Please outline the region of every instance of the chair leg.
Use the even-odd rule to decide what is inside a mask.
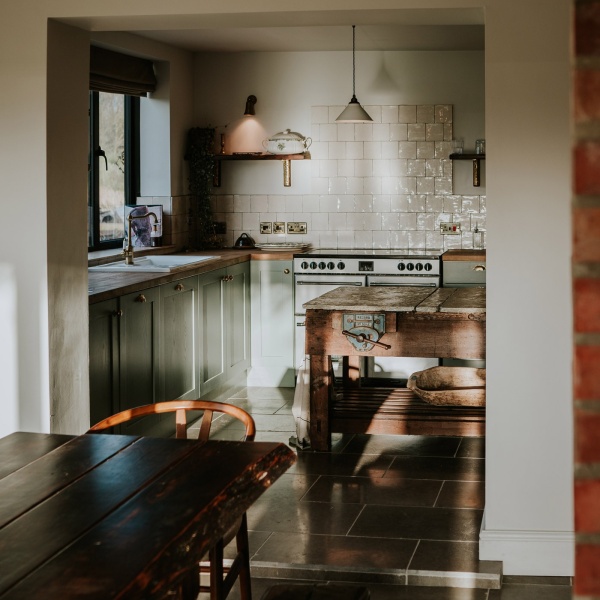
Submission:
[[[211,600],[224,600],[223,577],[223,541],[222,539],[209,551],[210,569],[210,596]]]
[[[247,522],[246,514],[244,513],[240,527],[236,536],[236,545],[238,554],[240,558],[240,568],[239,579],[241,600],[252,600],[251,589],[250,562],[250,557],[248,537]]]

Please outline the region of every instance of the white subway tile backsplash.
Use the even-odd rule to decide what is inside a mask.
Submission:
[[[355,137],[355,128],[354,124],[345,123],[341,123],[336,125],[337,129],[337,141],[354,141]]]
[[[416,194],[435,194],[435,178],[431,177],[416,177]]]
[[[267,195],[252,195],[250,201],[250,212],[258,213],[265,212],[269,210],[269,201]]]
[[[390,141],[405,141],[408,139],[407,126],[406,124],[390,124]]]
[[[373,140],[385,141],[390,140],[390,127],[389,123],[378,123],[373,125]]]
[[[452,123],[453,119],[453,109],[452,105],[441,104],[443,105],[435,105],[435,123]]]
[[[382,142],[378,141],[365,141],[364,144],[364,159],[382,159]]]
[[[408,159],[407,162],[407,175],[418,177],[425,177],[426,173],[426,161],[423,159]]]
[[[355,161],[352,159],[341,159],[337,161],[337,175],[346,177],[350,177],[355,176],[355,172],[354,165]]]
[[[382,123],[387,123],[398,124],[398,108],[397,104],[392,106],[381,106],[381,119]]]
[[[320,124],[320,135],[319,140],[325,142],[338,141],[338,126],[334,124]]]
[[[391,212],[391,195],[377,195],[373,196],[373,211],[382,213],[387,212]]]
[[[408,136],[408,141],[425,141],[426,137],[425,130],[425,123],[415,123],[413,124],[408,124],[407,128]]]
[[[444,129],[442,124],[431,124],[427,123],[425,128],[426,140],[429,141],[444,141]]]
[[[404,142],[400,141],[399,144],[399,155],[398,153],[399,158],[412,159],[418,158],[417,157],[416,142],[412,141],[408,141]]]
[[[349,159],[359,160],[364,158],[364,142],[346,142],[346,158]]]
[[[369,123],[363,124],[355,124],[355,141],[360,141],[364,142],[373,140],[373,124]]]
[[[398,123],[415,123],[416,119],[417,107],[414,105],[402,105],[398,107]]]
[[[346,159],[346,142],[328,142],[328,157],[326,158],[333,159]]]
[[[398,141],[385,141],[381,143],[381,154],[382,158],[389,159],[396,159],[398,156]]]
[[[418,141],[416,144],[417,158],[426,159],[431,158],[435,158],[435,142],[422,141]]]
[[[417,105],[417,123],[433,123],[435,119],[434,105]]]
[[[220,239],[229,246],[244,231],[259,241],[305,241],[316,246],[335,248],[408,248],[447,249],[473,247],[473,230],[486,228],[486,196],[454,194],[452,185],[453,163],[448,157],[453,150],[453,106],[446,104],[424,104],[420,105],[402,105],[364,106],[373,119],[373,123],[351,124],[334,122],[345,106],[313,106],[310,112],[312,145],[310,166],[302,165],[298,176],[309,176],[308,192],[303,195],[285,194],[216,194],[211,200],[214,221],[225,221],[228,231]],[[260,235],[259,221],[305,221],[308,227],[307,236]],[[461,224],[462,234],[455,236],[441,236],[439,229],[441,221]],[[186,235],[178,231],[187,228],[187,207],[178,218],[182,223],[173,222],[173,235]]]
[[[357,177],[370,177],[374,174],[373,169],[374,165],[372,160],[362,159],[364,160],[354,160],[353,165],[354,175]]]

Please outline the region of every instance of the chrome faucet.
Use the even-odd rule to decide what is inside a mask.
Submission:
[[[135,216],[130,213],[127,218],[128,224],[127,246],[123,251],[124,256],[126,264],[133,265],[134,263],[134,251],[133,246],[131,240],[132,235],[131,231],[132,227],[132,221],[135,219],[142,219],[151,216],[154,218],[153,231],[157,231],[158,218],[154,212],[149,212],[143,215],[137,215]]]

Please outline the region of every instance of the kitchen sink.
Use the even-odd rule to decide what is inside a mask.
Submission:
[[[170,272],[221,257],[217,256],[192,256],[170,255],[157,255],[153,256],[134,257],[134,264],[126,264],[124,260],[116,262],[90,267],[89,271],[104,272]]]

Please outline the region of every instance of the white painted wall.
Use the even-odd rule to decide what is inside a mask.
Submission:
[[[564,0],[549,2],[513,0],[489,7],[486,16],[486,101],[488,220],[487,296],[488,300],[487,357],[488,372],[486,514],[480,550],[482,558],[503,559],[505,573],[560,575],[572,573],[573,558],[571,359],[570,220],[569,43],[569,2]],[[533,29],[544,34],[531,36]]]
[[[571,314],[569,260],[569,93],[568,62],[569,0],[371,0],[368,9],[483,7],[486,12],[486,83],[487,195],[491,208],[488,217],[488,293],[489,303],[488,358],[489,404],[486,525],[482,533],[482,553],[485,558],[505,560],[505,573],[570,574],[572,570],[572,424],[570,404],[570,348]],[[195,0],[108,0],[102,4],[74,3],[69,0],[22,0],[18,3],[3,3],[0,26],[0,78],[10,82],[10,92],[0,94],[0,195],[5,226],[0,242],[0,261],[14,271],[17,309],[17,384],[3,396],[2,402],[19,406],[18,428],[35,432],[50,429],[50,354],[56,351],[48,346],[49,306],[48,262],[47,207],[54,205],[48,195],[46,127],[47,18],[94,15],[83,27],[119,29],[119,15],[128,17],[126,29],[135,29],[137,17],[174,14],[185,15],[214,12],[214,3]],[[308,0],[301,6],[286,6],[273,0],[229,1],[226,8],[231,17],[252,11],[254,23],[272,22],[278,11],[340,10],[366,10],[362,1]],[[184,148],[183,131],[194,122],[183,103],[177,115],[171,114],[171,172]],[[289,125],[285,118],[269,125],[273,132]],[[525,210],[523,219],[516,224],[513,216],[515,210]],[[82,175],[61,164],[77,183]],[[367,93],[359,79],[358,95]],[[80,322],[83,337],[88,324]],[[74,234],[65,226],[64,237]],[[227,24],[228,15],[221,15],[221,22]],[[428,101],[419,97],[410,103]],[[533,365],[526,375],[524,365]]]
[[[352,56],[350,52],[227,53],[197,54],[195,60],[195,123],[199,126],[217,127],[217,133],[226,132],[226,151],[263,151],[262,140],[287,128],[311,137],[311,106],[340,105],[340,112],[352,96]],[[356,56],[356,94],[362,105],[437,104],[452,104],[454,108],[454,133],[456,138],[463,138],[468,149],[474,150],[476,138],[485,137],[484,114],[484,56],[482,52],[358,52]],[[237,162],[223,165],[222,194],[269,194],[294,195],[310,193],[310,164],[293,163],[293,187],[282,188],[281,166],[278,162],[260,165]],[[470,164],[457,166],[455,188],[457,194],[474,193]],[[248,124],[242,117],[246,99],[251,93],[257,97],[255,120]],[[248,125],[253,127],[246,145],[241,140]],[[485,195],[485,186],[476,191]]]

